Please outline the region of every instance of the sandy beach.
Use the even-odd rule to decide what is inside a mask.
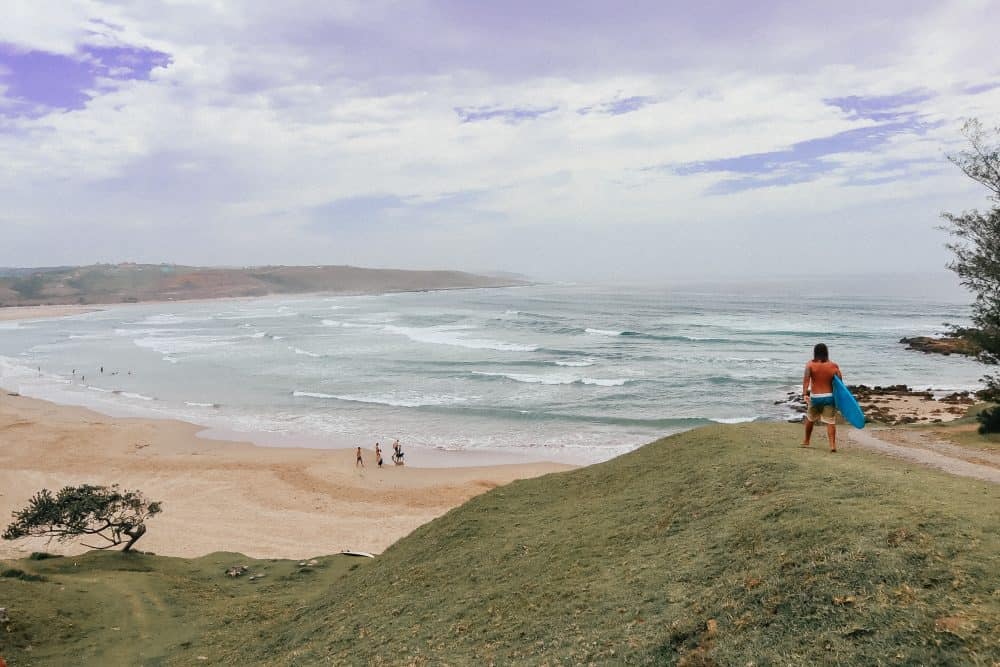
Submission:
[[[137,547],[163,555],[195,556],[217,551],[238,551],[253,557],[299,558],[351,549],[377,553],[421,525],[478,494],[507,482],[570,468],[556,463],[424,469],[390,463],[378,470],[371,449],[364,450],[366,468],[355,468],[354,451],[259,447],[251,444],[197,438],[201,427],[176,421],[113,418],[83,409],[3,393],[0,397],[0,516],[5,526],[9,516],[41,488],[58,489],[65,485],[118,483],[125,487],[141,489],[149,498],[164,502],[164,512],[150,521],[149,531]],[[62,553],[85,552],[79,544],[34,539],[0,543],[0,558],[18,558],[40,550]]]
[[[101,310],[93,306],[73,305],[43,305],[41,306],[13,306],[0,308],[0,321],[26,320],[62,317],[81,314]]]

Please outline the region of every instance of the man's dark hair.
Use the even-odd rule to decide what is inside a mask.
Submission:
[[[823,343],[819,343],[814,346],[814,354],[813,352],[814,361],[819,361],[824,362],[829,361],[829,354],[827,346]]]

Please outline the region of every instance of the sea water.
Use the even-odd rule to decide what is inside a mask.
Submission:
[[[99,311],[60,319],[0,323],[0,387],[26,395],[95,408],[106,413],[178,418],[266,442],[268,437],[328,447],[366,446],[398,438],[416,448],[514,452],[526,459],[549,459],[585,463],[604,460],[661,436],[705,424],[787,419],[793,416],[785,395],[800,388],[803,366],[816,342],[826,342],[849,383],[903,384],[945,392],[976,388],[985,368],[971,359],[909,352],[897,341],[903,336],[939,334],[968,318],[967,298],[958,291],[936,296],[906,282],[859,282],[787,281],[759,283],[689,284],[654,287],[552,285],[346,297],[310,296],[109,306]]]

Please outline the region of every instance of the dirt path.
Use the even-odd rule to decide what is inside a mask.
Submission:
[[[868,429],[849,431],[848,438],[851,442],[861,447],[906,460],[942,470],[950,474],[978,479],[1000,484],[1000,455],[990,452],[971,450],[935,440],[930,434],[902,429]]]

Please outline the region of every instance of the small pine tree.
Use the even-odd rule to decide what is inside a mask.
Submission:
[[[989,133],[978,120],[972,119],[965,122],[962,132],[969,142],[970,148],[949,156],[949,160],[963,171],[967,176],[983,185],[990,191],[988,197],[993,204],[987,211],[971,210],[958,214],[944,213],[942,217],[950,223],[944,227],[956,240],[946,246],[954,253],[954,260],[947,266],[958,275],[962,284],[972,292],[975,298],[972,308],[972,328],[956,329],[955,333],[972,341],[983,349],[978,358],[985,363],[993,365],[1000,363],[1000,126]],[[992,400],[1000,399],[1000,375],[995,374],[984,377],[987,386],[986,396]]]
[[[106,549],[125,543],[123,551],[128,551],[146,532],[145,521],[162,511],[162,503],[148,500],[139,491],[121,490],[118,485],[104,486],[83,485],[78,487],[66,486],[54,495],[46,488],[32,496],[27,506],[13,514],[14,520],[3,533],[3,539],[12,540],[34,536],[48,536],[63,541],[82,536],[96,536],[105,540],[105,544],[93,545],[83,544],[89,548]]]

